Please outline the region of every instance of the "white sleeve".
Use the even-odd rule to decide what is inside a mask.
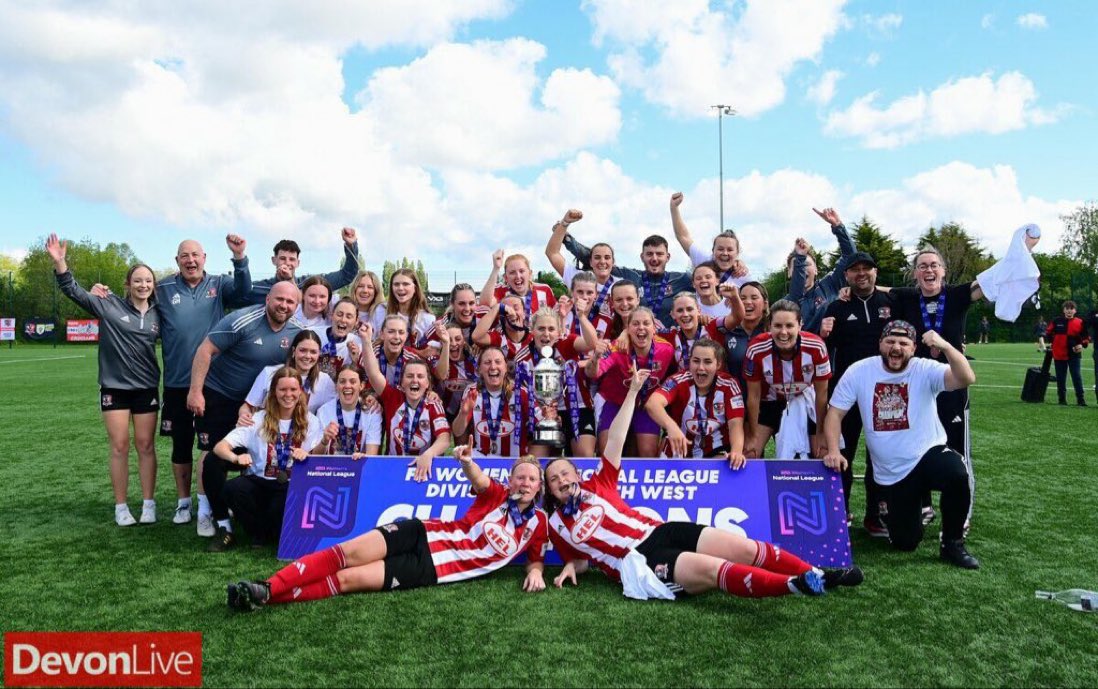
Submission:
[[[366,445],[370,444],[381,445],[382,433],[382,414],[377,412],[365,414],[362,424],[363,428],[363,444]]]
[[[323,427],[317,417],[313,414],[309,414],[305,441],[302,446],[305,450],[310,450],[318,445],[323,438]]]
[[[836,386],[829,402],[831,406],[844,411],[849,411],[857,401],[857,384],[859,381],[854,379],[861,377],[860,374],[864,367],[852,366],[846,370]]]
[[[262,412],[254,418],[255,423],[249,427],[236,427],[222,439],[234,448],[249,448],[249,443],[253,438],[257,428],[259,428],[262,421]]]
[[[386,308],[379,303],[374,309],[370,319],[372,325],[375,338],[381,334],[381,329],[385,319],[388,314]]]
[[[571,292],[571,285],[575,275],[581,271],[575,267],[574,263],[570,261],[567,261],[563,272],[562,279],[567,289]]]
[[[943,363],[928,359],[919,359],[922,364],[920,371],[926,382],[926,385],[932,394],[936,396],[945,390],[945,376],[951,367]]]
[[[276,366],[264,368],[257,376],[245,399],[246,402],[254,408],[263,408],[270,384],[271,375],[273,370],[278,368],[277,364]]]
[[[437,319],[432,313],[426,312],[420,312],[416,319],[415,336],[414,346],[418,346]]]
[[[315,414],[323,405],[336,398],[335,384],[327,374],[319,373],[315,384],[315,388],[313,392],[310,396],[308,405],[310,412]]]
[[[326,403],[317,410],[316,415],[322,429],[327,427],[328,424],[335,421],[335,417],[334,404]],[[338,405],[338,401],[334,403]]]
[[[697,266],[707,261],[712,260],[712,255],[711,251],[707,251],[701,247],[699,242],[695,240],[692,244],[689,251],[689,256],[692,266]]]

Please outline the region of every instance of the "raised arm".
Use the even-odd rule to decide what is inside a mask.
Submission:
[[[371,387],[377,395],[381,395],[385,390],[387,383],[385,376],[381,371],[373,345],[373,326],[369,323],[361,323],[359,329],[359,333],[363,343],[361,362]]]
[[[651,372],[646,369],[638,369],[634,373],[626,396],[609,429],[607,443],[602,456],[615,467],[620,467],[624,445],[628,435],[636,405],[637,396],[647,381]]]
[[[564,276],[566,262],[561,252],[565,238],[568,233],[569,225],[582,219],[582,212],[571,208],[561,220],[554,224],[551,235],[545,250],[545,255],[559,275]]]
[[[252,284],[248,259],[245,254],[247,243],[243,237],[235,234],[228,234],[226,238],[226,243],[232,254],[233,274],[231,282],[222,278],[220,295],[223,305],[235,305],[239,303],[252,291]]]
[[[483,306],[493,306],[496,302],[494,295],[496,285],[498,281],[499,273],[503,265],[504,249],[497,249],[492,255],[493,267],[480,294],[479,303]]]
[[[719,294],[724,298],[725,302],[730,308],[730,312],[724,318],[724,330],[731,331],[737,327],[744,319],[746,314],[743,302],[738,289],[734,283],[728,282],[720,285],[718,289]]]
[[[454,448],[454,456],[459,462],[462,469],[469,481],[473,492],[478,494],[488,489],[492,481],[473,460],[471,445],[461,445]]]
[[[350,284],[357,275],[359,268],[359,261],[357,239],[357,234],[355,228],[343,227],[341,233],[344,244],[344,258],[341,269],[322,275],[330,284],[333,290],[339,289]]]
[[[450,365],[450,339],[448,330],[445,326],[436,329],[440,344],[440,353],[437,361],[434,367],[434,375],[439,382],[445,381],[449,377]]]
[[[474,344],[481,347],[485,347],[491,345],[490,335],[492,327],[496,321],[500,314],[502,305],[499,303],[494,303],[486,314],[478,320],[477,324],[471,333],[470,338]]]
[[[945,372],[945,390],[950,391],[966,388],[974,383],[976,379],[975,374],[965,355],[948,343],[937,331],[930,330],[923,334],[923,342],[929,347],[937,347],[945,356],[950,369]]]
[[[598,332],[592,323],[589,317],[589,312],[592,305],[593,301],[589,299],[576,299],[575,304],[576,309],[575,311],[582,336],[575,340],[574,346],[577,352],[585,353],[593,349],[599,338]]]
[[[675,192],[670,199],[670,211],[673,229],[676,238],[685,253],[689,256],[691,247],[695,243],[687,226],[681,217],[680,208],[684,198],[682,192]]]

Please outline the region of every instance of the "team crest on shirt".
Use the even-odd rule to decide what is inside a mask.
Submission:
[[[882,306],[878,308],[878,318],[884,320],[891,318],[891,310],[890,306]]]
[[[106,407],[113,406],[113,402],[112,395],[108,394],[103,394],[101,397],[101,402],[102,406]]]
[[[206,295],[207,298],[215,298],[217,295],[217,291],[216,287],[210,287],[207,292]]]
[[[825,298],[822,295],[818,296],[814,299],[814,304],[818,306],[823,304]]]
[[[161,433],[172,433],[172,421],[169,419],[163,419],[161,423]]]
[[[506,529],[498,523],[492,522],[485,525],[483,532],[485,537],[489,544],[496,552],[502,556],[507,557],[514,555],[517,551],[518,545],[512,535],[508,533]]]
[[[814,366],[810,363],[805,363],[807,364],[802,364],[801,368],[803,374],[808,375],[812,372]]]
[[[724,414],[724,402],[714,402],[713,407],[713,414],[717,416]]]
[[[280,348],[285,349],[289,348],[290,342],[289,338],[287,337],[283,337],[280,342]]]
[[[158,334],[159,332],[159,325],[156,323],[152,323],[150,327],[150,331],[154,334]]]
[[[573,543],[582,543],[589,539],[596,531],[604,518],[605,512],[602,506],[598,505],[592,505],[580,513],[576,518],[570,532]]]
[[[180,294],[176,293],[178,294],[174,294],[170,302],[173,305],[179,305],[181,302],[181,298]]]

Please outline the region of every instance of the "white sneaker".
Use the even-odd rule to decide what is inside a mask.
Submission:
[[[121,509],[116,508],[115,521],[118,526],[123,527],[135,525],[137,522],[130,511],[128,507]]]
[[[176,507],[172,522],[177,525],[189,523],[192,519],[191,511],[189,506],[178,506]]]
[[[151,524],[156,522],[157,518],[157,512],[155,504],[151,505],[143,506],[141,516],[138,523],[145,524]]]
[[[197,521],[197,534],[202,537],[213,537],[215,533],[214,522],[211,514],[199,514]]]

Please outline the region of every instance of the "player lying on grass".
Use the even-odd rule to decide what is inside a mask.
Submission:
[[[618,486],[622,452],[639,392],[650,374],[644,369],[635,371],[626,398],[610,427],[607,444],[597,471],[589,478],[582,481],[576,466],[566,458],[553,459],[545,468],[550,539],[567,565],[553,581],[559,588],[594,564],[613,580],[622,582],[625,596],[640,599],[654,598],[673,599],[680,593],[695,594],[718,588],[732,595],[751,597],[779,596],[794,593],[821,595],[830,587],[859,585],[863,578],[860,568],[821,570],[771,544],[750,539],[734,533],[692,523],[659,521],[632,508],[621,499]]]
[[[469,580],[505,566],[521,553],[528,553],[523,591],[532,592],[544,590],[543,561],[547,537],[547,516],[536,504],[542,493],[542,473],[535,457],[522,456],[513,463],[507,487],[488,477],[473,460],[469,446],[460,446],[454,451],[477,497],[467,512],[456,521],[410,519],[384,525],[345,542],[311,554],[288,565],[266,581],[241,581],[227,586],[228,607],[248,611],[265,605],[321,599],[345,593],[404,589]]]

